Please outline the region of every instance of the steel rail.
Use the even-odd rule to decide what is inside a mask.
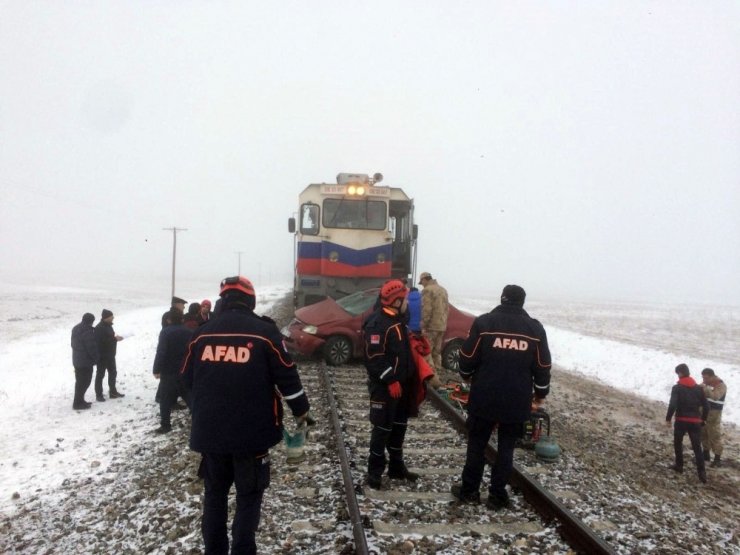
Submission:
[[[339,456],[347,502],[347,506],[350,517],[355,546],[355,554],[360,555],[369,555],[369,549],[360,511],[356,495],[349,462],[343,439],[343,434],[338,416],[338,412],[332,389],[332,384],[330,380],[324,362],[319,369],[321,380],[327,392],[332,423],[337,443],[337,451]]]
[[[538,482],[523,471],[519,465],[515,464],[511,479],[511,484],[522,492],[525,499],[546,521],[557,519],[559,531],[568,543],[579,552],[596,555],[615,555],[614,549],[569,510]],[[427,388],[427,396],[432,402],[444,415],[448,417],[456,428],[467,435],[464,416],[432,388]],[[485,451],[487,459],[491,462],[495,461],[497,453],[493,443],[489,442]]]

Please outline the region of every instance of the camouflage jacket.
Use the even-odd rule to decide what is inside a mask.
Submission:
[[[422,292],[422,312],[421,325],[423,330],[438,331],[445,331],[447,326],[448,310],[448,295],[446,289],[439,285],[436,280],[432,279],[424,288]]]

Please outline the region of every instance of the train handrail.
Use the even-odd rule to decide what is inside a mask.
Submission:
[[[352,478],[351,470],[344,443],[342,431],[338,416],[338,412],[333,393],[332,386],[324,363],[320,367],[320,376],[327,393],[330,407],[331,419],[337,443],[337,450],[340,460],[348,510],[350,516],[352,531],[355,543],[355,554],[360,555],[369,555],[369,550],[355,491],[354,482]]]
[[[525,498],[541,516],[547,520],[555,518],[560,524],[560,532],[569,544],[580,552],[596,555],[615,555],[614,549],[582,521],[578,518],[537,481],[522,470],[520,466],[515,463],[511,479],[511,484],[519,489]],[[465,418],[433,388],[427,386],[427,396],[438,409],[449,418],[457,429],[467,435],[465,424]],[[495,460],[498,451],[490,441],[486,447],[486,456],[491,462]]]

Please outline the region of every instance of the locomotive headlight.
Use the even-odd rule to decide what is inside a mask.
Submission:
[[[350,185],[347,190],[348,194],[351,195],[355,195],[356,193],[356,188],[354,185]]]
[[[316,334],[318,330],[317,326],[311,325],[307,325],[302,328],[302,331],[308,334],[314,335]]]
[[[365,190],[364,187],[361,186],[357,188],[357,195],[363,195],[365,194]]]

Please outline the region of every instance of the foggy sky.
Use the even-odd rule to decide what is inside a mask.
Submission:
[[[309,183],[334,181],[337,172],[384,173],[384,184],[401,187],[414,198],[420,231],[418,272],[429,271],[452,292],[497,294],[505,283],[521,283],[532,298],[562,297],[740,304],[740,5],[736,2],[277,2],[49,2],[1,1],[0,16],[0,280],[87,281],[107,276],[160,279],[164,299],[169,295],[172,245],[172,225],[189,229],[178,235],[178,276],[218,280],[237,271],[237,251],[243,251],[241,272],[259,283],[292,279],[292,239],[286,221],[297,209],[297,194]]]

